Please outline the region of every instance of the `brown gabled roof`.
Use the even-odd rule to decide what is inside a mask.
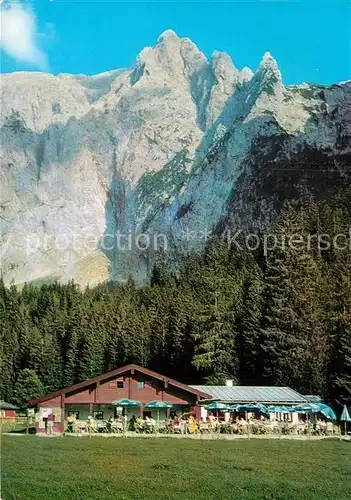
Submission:
[[[28,402],[29,406],[34,406],[58,396],[76,391],[110,378],[134,370],[156,379],[166,382],[170,385],[186,391],[205,399],[211,399],[210,395],[206,393],[182,383],[153,371],[135,364],[129,364],[116,369],[76,384],[63,388],[39,398],[33,399]]]

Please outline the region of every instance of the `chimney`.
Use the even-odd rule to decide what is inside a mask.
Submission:
[[[226,386],[228,387],[232,387],[233,385],[233,380],[226,380]]]

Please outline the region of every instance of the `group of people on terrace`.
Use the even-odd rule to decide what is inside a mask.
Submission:
[[[194,434],[199,433],[203,434],[215,432],[219,433],[240,434],[273,434],[277,433],[294,434],[331,435],[336,432],[336,428],[331,421],[327,421],[320,418],[311,420],[306,420],[295,423],[288,421],[280,421],[253,414],[232,416],[229,420],[224,420],[222,415],[209,412],[206,418],[196,419],[194,412],[178,416],[175,412],[169,418],[156,420],[152,415],[147,415],[143,418],[132,415],[129,419],[126,413],[119,415],[115,418],[111,417],[107,420],[96,420],[90,414],[87,421],[77,421],[74,415],[67,417],[67,432],[89,432],[112,433],[134,432],[139,433],[152,433],[156,432],[174,434]]]

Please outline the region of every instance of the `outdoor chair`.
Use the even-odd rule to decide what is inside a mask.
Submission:
[[[237,424],[236,423],[232,423],[231,425],[230,423],[230,433],[234,434],[238,434],[239,433],[239,429]]]
[[[97,424],[97,432],[104,433],[109,433],[108,422],[106,421],[102,421],[102,422]]]
[[[332,423],[333,422],[328,422],[326,426],[326,435],[328,435],[329,436],[334,434],[334,427]]]
[[[230,432],[230,426],[229,422],[221,422],[219,428],[219,432],[222,433],[229,434]]]
[[[176,434],[181,434],[182,432],[182,428],[181,424],[174,424],[172,430],[173,433]]]
[[[211,423],[209,426],[211,434],[212,433],[220,432],[220,424],[216,422],[215,423]]]
[[[322,423],[321,425],[320,423],[320,431],[321,435],[326,435],[327,425],[326,423]]]
[[[167,429],[168,430],[166,422],[159,422],[156,427],[158,433],[167,433]]]
[[[124,429],[123,424],[122,422],[114,422],[111,426],[111,432],[116,433],[123,433]]]
[[[75,431],[75,422],[69,422],[67,423],[66,432],[69,433],[74,433]]]
[[[321,435],[322,431],[321,433],[321,428],[319,424],[315,424],[314,428],[313,429],[312,434],[317,436],[320,435]]]
[[[202,422],[199,425],[199,430],[201,434],[205,434],[210,432],[209,424]]]
[[[255,434],[255,435],[260,433],[259,431],[259,427],[257,423],[251,423],[249,424],[250,428],[250,432],[251,434]]]
[[[306,425],[304,424],[299,424],[297,430],[298,430],[298,434],[301,435],[305,434],[306,432]]]
[[[224,428],[223,429],[224,433],[229,434],[234,434],[234,427],[232,423],[230,422],[226,422],[226,424]]]
[[[153,433],[155,430],[155,426],[153,426],[151,422],[144,421],[142,425],[141,423],[141,431],[148,434]]]
[[[288,424],[287,423],[283,423],[283,425],[281,427],[281,434],[285,435],[289,435],[290,433],[290,428]]]

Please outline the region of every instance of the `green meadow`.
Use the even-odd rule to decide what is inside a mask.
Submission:
[[[34,436],[2,436],[2,462],[1,466],[2,500],[158,500],[267,499],[346,500],[351,498],[351,443],[337,440],[305,441],[281,440],[237,440],[227,441],[160,438],[81,438],[73,437],[45,438]]]

